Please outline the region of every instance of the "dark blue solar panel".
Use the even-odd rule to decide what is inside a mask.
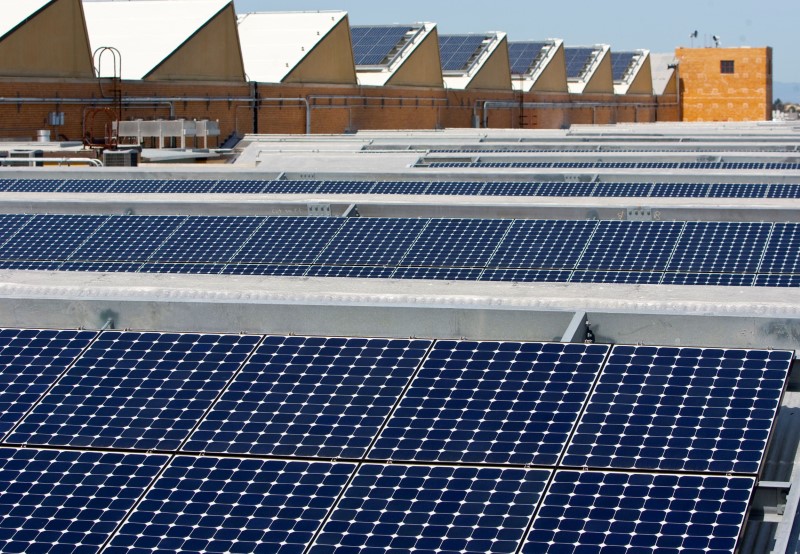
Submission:
[[[369,554],[382,552],[469,553],[513,553],[519,543],[550,476],[550,471],[502,468],[406,466],[399,465],[362,465],[310,550],[310,554],[321,554],[333,552],[358,552]]]
[[[269,181],[261,180],[222,180],[217,183],[213,189],[213,193],[247,193],[252,194],[261,193]]]
[[[37,215],[17,233],[4,244],[0,250],[0,258],[8,260],[39,260],[46,261],[67,260],[74,251],[102,226],[109,216],[44,215]]]
[[[770,184],[766,197],[769,198],[800,198],[800,184]]]
[[[142,264],[138,263],[112,262],[74,262],[65,262],[60,264],[57,269],[61,271],[101,272],[130,272],[128,273],[138,272]]]
[[[157,193],[165,182],[162,180],[116,180],[106,190],[105,192],[112,193],[128,193],[132,194],[151,193]]]
[[[325,181],[321,183],[316,191],[317,194],[365,194],[370,193],[375,184],[373,181]]]
[[[55,381],[88,345],[98,333],[90,331],[71,331],[16,329],[0,329],[0,436],[4,435]]]
[[[369,265],[382,266],[396,264],[403,256],[410,246],[417,238],[427,221],[422,219],[373,218],[348,218],[339,232],[317,258],[316,263],[322,265]]]
[[[58,261],[0,261],[0,268],[4,269],[21,270],[57,271],[64,262]]]
[[[162,181],[158,193],[208,193],[212,191],[216,184],[216,181],[212,180],[184,179],[182,180],[172,180]]]
[[[260,340],[254,336],[123,332],[105,331],[101,335],[7,438],[10,443],[146,449],[176,449]]]
[[[564,48],[565,56],[567,79],[576,79],[581,78],[585,70],[589,65],[593,59],[595,52],[595,48],[571,47]]]
[[[650,197],[706,197],[710,186],[709,184],[701,183],[655,183],[650,193]]]
[[[168,460],[167,456],[156,455],[0,448],[0,549],[4,552],[97,552]]]
[[[639,54],[634,52],[615,52],[611,52],[612,75],[614,81],[622,81],[625,77],[634,60]]]
[[[591,196],[596,184],[594,183],[580,183],[558,182],[547,182],[541,184],[536,193],[537,196],[563,196],[567,197],[580,196]]]
[[[497,342],[438,341],[369,454],[370,459],[502,464],[506,463],[555,465],[595,380],[608,349],[605,345]]]
[[[633,271],[575,271],[572,275],[570,282],[594,283],[644,284],[659,284],[661,280],[663,273],[659,272]]]
[[[588,241],[598,224],[596,221],[517,220],[516,220],[488,263],[488,267],[532,269],[572,269],[576,264]]]
[[[758,473],[786,382],[793,354],[786,351],[739,350],[664,347],[615,346],[596,386],[562,462],[563,466],[673,471]]]
[[[481,192],[482,196],[536,196],[540,187],[540,183],[528,182],[487,182]]]
[[[390,181],[392,182],[376,182],[371,191],[372,194],[422,194],[426,192],[430,185],[430,183],[426,181],[416,182]]]
[[[780,287],[800,287],[800,275],[796,274],[790,275],[781,275],[759,274],[756,278],[754,285],[757,286]]]
[[[87,241],[71,254],[68,260],[95,261],[122,261],[127,262],[146,261],[169,237],[187,218],[180,216],[110,216],[103,225]]]
[[[142,554],[152,552],[220,552],[301,554],[344,487],[355,468],[354,464],[338,463],[178,456],[147,493],[104,552],[111,554]]]
[[[601,554],[606,553],[671,554],[689,553],[728,554],[736,551],[737,540],[744,524],[750,498],[756,479],[747,477],[563,471],[557,471],[522,549],[522,554]]]
[[[595,231],[589,242],[585,252],[579,260],[577,267],[581,269],[616,270],[642,270],[657,271],[664,270],[676,245],[684,223],[672,222],[607,221],[599,221]]]
[[[90,193],[101,193],[106,191],[116,181],[109,179],[80,179],[78,180],[66,180],[59,189],[59,192]]]
[[[57,192],[64,182],[63,180],[49,179],[16,179],[11,181],[6,185],[5,190],[7,192]]]
[[[267,337],[187,443],[183,450],[200,452],[336,458],[359,458],[363,456],[430,346],[432,341],[353,338],[293,337]]]
[[[417,279],[440,280],[460,280],[477,281],[482,272],[483,268],[460,268],[438,267],[399,267],[392,275],[393,278],[400,279]]]
[[[687,222],[667,270],[679,272],[720,273],[753,273],[757,271],[772,224],[765,223],[701,222]]]
[[[264,183],[263,193],[278,194],[286,194],[315,193],[322,185],[322,181],[317,181],[309,180],[305,181],[301,180],[296,181],[290,180],[276,180]]]
[[[360,278],[390,278],[395,271],[395,267],[377,266],[311,266],[304,275],[311,277],[337,277]]]
[[[14,180],[12,179],[0,179],[0,192],[5,191],[9,184],[10,185]]]
[[[489,268],[484,271],[479,280],[484,281],[528,282],[567,282],[571,275],[570,271],[537,270],[527,269],[495,269]]]
[[[138,272],[143,273],[185,274],[221,274],[225,268],[225,264],[197,263],[144,263],[139,266]]]
[[[771,234],[766,246],[764,256],[758,271],[762,273],[785,273],[800,274],[800,257],[798,253],[800,249],[800,226],[796,223],[775,223]]]
[[[186,220],[152,256],[148,261],[153,262],[179,262],[186,263],[195,262],[224,263],[229,261],[239,250],[246,241],[267,219],[262,217],[198,216],[192,216]]]
[[[671,273],[669,272],[664,274],[661,284],[684,285],[703,285],[726,286],[752,286],[755,276],[752,274],[741,274],[719,273],[706,274],[698,273]]]
[[[735,184],[714,184],[710,185],[708,197],[729,198],[761,198],[765,197],[769,185],[763,184],[737,183]]]
[[[545,55],[546,49],[549,44],[545,42],[509,42],[508,44],[510,65],[512,74],[526,74],[535,66],[535,62]]]
[[[650,183],[632,183],[609,182],[605,183],[597,183],[592,194],[595,197],[648,197],[654,185]]]
[[[483,50],[483,42],[488,39],[483,35],[439,35],[439,45],[442,71],[464,71],[468,69],[471,61]]]
[[[389,55],[395,50],[413,28],[404,26],[352,26],[351,31],[351,37],[355,61],[356,65],[380,65],[390,63]]]
[[[401,262],[402,266],[468,267],[483,267],[494,253],[511,224],[510,220],[452,219],[431,219],[421,232]]]
[[[19,232],[35,218],[32,215],[0,214],[0,258],[6,258],[4,244],[12,237]]]
[[[288,265],[309,264],[314,261],[336,233],[345,225],[345,221],[340,218],[314,217],[274,217],[265,219],[263,224],[245,241],[240,242],[240,247],[230,262],[243,263]]]
[[[224,267],[220,274],[229,275],[250,275],[273,276],[303,276],[310,267],[301,265],[295,266],[277,265],[265,264],[229,264]]]
[[[431,182],[425,194],[438,195],[476,195],[480,194],[486,183],[476,182]]]

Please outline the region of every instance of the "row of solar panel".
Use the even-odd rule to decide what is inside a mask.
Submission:
[[[751,474],[758,475],[791,366],[792,352],[664,347],[614,346],[577,344],[199,334],[105,331],[47,331],[0,329],[0,375],[6,385],[0,395],[0,430],[6,445],[131,449],[147,451],[385,461]]]
[[[140,554],[154,552],[211,552],[287,554],[345,552],[493,553],[635,552],[728,554],[735,551],[756,481],[753,477],[574,471],[559,470],[384,464],[356,464],[343,462],[180,456],[152,454],[0,448],[0,546],[4,552],[98,552]]]
[[[560,169],[645,169],[734,170],[769,170],[792,171],[800,170],[800,163],[776,162],[622,162],[604,162],[598,161],[576,162],[552,162],[540,161],[518,162],[438,162],[431,160],[426,160],[423,165],[432,168],[530,168],[545,169],[549,168]]]
[[[0,330],[0,376],[8,385],[0,395],[6,440],[60,446],[158,449],[178,444],[207,456],[125,453],[1,448],[0,453],[0,539],[4,551],[80,548],[91,550],[108,543],[112,552],[190,551],[265,552],[341,551],[518,552],[610,551],[628,546],[639,552],[732,552],[739,536],[793,356],[790,352],[773,351],[615,346],[610,356],[606,345],[339,338],[20,330]],[[566,456],[585,457],[601,467],[652,468],[666,473],[511,468],[508,463],[556,461],[570,433],[577,451]],[[357,463],[262,458],[266,456],[334,456],[338,453],[363,455],[369,444],[392,460],[413,460],[417,464]],[[706,470],[750,475],[695,475]]]
[[[723,284],[796,285],[800,274],[800,223],[708,222],[664,222],[567,220],[333,218],[202,216],[1,215],[0,224],[0,268],[15,269],[265,274],[525,281],[566,281]]]
[[[226,181],[198,180],[107,180],[0,179],[0,192],[121,193],[203,193],[296,194],[374,194],[504,196],[631,197],[701,197],[724,198],[800,198],[800,184],[733,183],[572,182],[482,182],[394,181],[388,182],[366,181],[303,181],[281,180],[274,181],[252,180]]]

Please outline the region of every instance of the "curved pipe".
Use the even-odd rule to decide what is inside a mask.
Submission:
[[[25,163],[34,166],[38,164],[50,164],[55,163],[59,166],[65,165],[70,166],[74,164],[84,164],[95,167],[103,167],[104,164],[99,159],[81,158],[0,158],[0,166],[11,165],[16,166],[22,163]]]

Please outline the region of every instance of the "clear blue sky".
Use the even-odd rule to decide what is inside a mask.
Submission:
[[[351,24],[379,24],[424,21],[437,22],[440,33],[506,31],[511,40],[561,38],[571,45],[607,43],[617,50],[644,48],[656,52],[672,52],[676,46],[691,46],[690,33],[696,29],[700,33],[693,46],[704,46],[714,34],[721,36],[723,46],[773,46],[774,81],[800,83],[800,0],[676,0],[657,3],[645,0],[409,0],[234,0],[238,11],[274,11],[336,9],[348,11]]]

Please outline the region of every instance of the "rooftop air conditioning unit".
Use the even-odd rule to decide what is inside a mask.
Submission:
[[[105,151],[103,154],[103,162],[106,167],[134,167],[138,166],[139,154],[138,150],[126,150],[122,151]]]
[[[43,165],[42,161],[35,162],[31,159],[38,158],[43,158],[44,154],[42,150],[13,150],[8,153],[8,158],[13,159],[20,159],[20,162],[10,162],[6,165],[17,167],[42,167]]]

